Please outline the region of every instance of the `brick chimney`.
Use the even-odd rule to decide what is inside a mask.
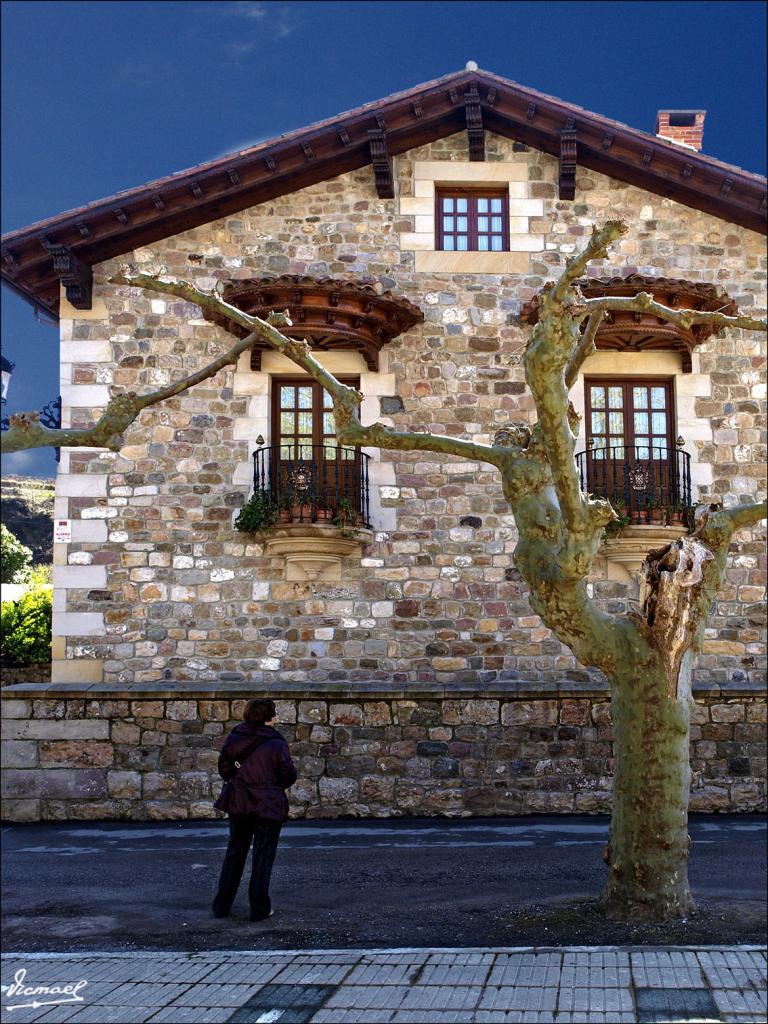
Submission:
[[[702,110],[660,110],[657,115],[657,121],[656,132],[657,136],[685,147],[690,148],[698,152],[702,147],[703,134],[706,111]]]

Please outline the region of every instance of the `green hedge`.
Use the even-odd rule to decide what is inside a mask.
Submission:
[[[19,600],[3,602],[0,613],[2,634],[0,641],[0,658],[9,664],[20,665],[49,662],[51,658],[52,587],[44,585],[30,587]]]

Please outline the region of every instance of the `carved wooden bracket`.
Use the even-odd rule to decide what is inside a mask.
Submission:
[[[560,144],[559,173],[559,199],[564,200],[573,200],[575,196],[575,180],[577,161],[577,134],[573,119],[569,118],[564,128],[559,132]]]
[[[53,270],[65,288],[67,300],[73,307],[83,310],[92,309],[92,297],[93,277],[92,268],[77,257],[67,246],[44,242],[44,246],[53,258]]]
[[[464,96],[466,121],[469,149],[469,161],[485,161],[485,145],[480,98],[477,86],[474,82]]]
[[[392,158],[388,146],[386,129],[378,128],[368,131],[371,159],[373,167],[377,194],[379,198],[394,198],[394,190]]]

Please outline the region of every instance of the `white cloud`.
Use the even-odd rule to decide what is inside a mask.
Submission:
[[[258,0],[237,0],[228,5],[227,12],[231,15],[250,20],[262,20],[267,16],[268,12],[266,5]]]

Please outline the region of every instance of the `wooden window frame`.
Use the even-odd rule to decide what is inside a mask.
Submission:
[[[312,439],[311,444],[316,447],[328,443],[324,440],[323,429],[323,409],[322,394],[325,389],[311,377],[295,375],[273,375],[271,379],[272,389],[270,399],[270,414],[272,445],[276,448],[283,442],[280,427],[280,416],[281,408],[280,393],[281,386],[296,386],[311,387],[313,391],[312,420]],[[353,387],[360,391],[360,376],[337,376],[340,383]],[[338,441],[334,439],[333,444],[339,446]]]
[[[591,425],[592,421],[591,386],[614,387],[621,386],[626,390],[623,410],[624,424],[624,443],[626,447],[635,447],[637,443],[635,438],[633,412],[634,408],[633,403],[626,400],[630,395],[630,389],[635,385],[665,387],[668,396],[667,439],[667,448],[675,449],[676,427],[677,417],[675,399],[674,377],[645,376],[641,375],[621,376],[590,376],[584,376],[585,402],[585,437],[588,442],[592,435]]]
[[[435,240],[437,251],[454,252],[458,253],[465,252],[510,252],[509,227],[509,188],[487,187],[479,187],[475,188],[445,185],[435,187],[435,219],[436,227]],[[443,214],[441,201],[445,198],[465,198],[469,199],[467,212],[468,226],[468,248],[464,250],[444,248],[444,239],[446,234],[455,236],[457,232],[443,232]],[[478,216],[477,199],[498,199],[502,199],[502,230],[501,234],[502,248],[482,250],[478,248],[478,239],[477,220]],[[481,232],[490,236],[498,236],[498,232]]]

